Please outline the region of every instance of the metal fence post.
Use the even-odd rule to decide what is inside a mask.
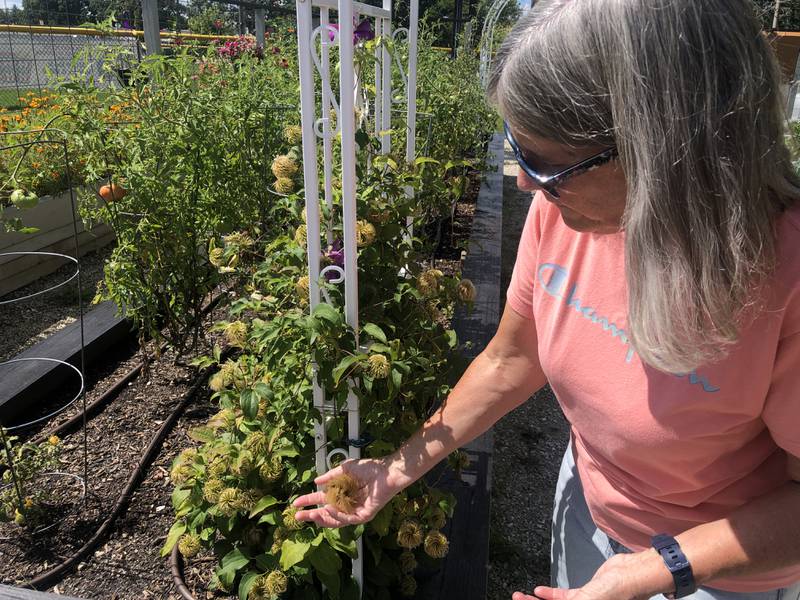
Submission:
[[[158,0],[142,0],[142,15],[146,52],[148,55],[153,54],[157,54],[161,52],[161,46],[159,22],[158,11]]]
[[[265,9],[261,8],[255,8],[255,27],[256,39],[257,45],[263,48],[265,45]]]

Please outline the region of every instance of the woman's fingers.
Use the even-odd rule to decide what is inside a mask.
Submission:
[[[317,526],[333,528],[341,527],[344,525],[332,517],[323,507],[319,509],[315,509],[303,511],[298,511],[294,518],[299,521],[313,521]]]
[[[334,478],[343,474],[346,472],[343,466],[353,461],[353,459],[348,459],[336,467],[319,476],[314,480],[317,485],[322,485],[328,482]]]
[[[296,508],[301,508],[307,506],[316,505],[320,505],[325,503],[325,492],[315,492],[308,494],[299,497],[292,502],[292,505]]]

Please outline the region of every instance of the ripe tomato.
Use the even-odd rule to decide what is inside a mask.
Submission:
[[[128,192],[120,185],[116,183],[112,183],[109,185],[103,185],[99,191],[100,196],[107,202],[111,202],[115,200],[120,200],[126,196]]]

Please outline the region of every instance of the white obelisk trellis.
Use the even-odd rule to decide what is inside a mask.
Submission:
[[[502,12],[511,2],[511,0],[495,0],[487,13],[481,36],[479,74],[481,83],[485,88],[488,84],[492,56],[494,32],[498,19]]]
[[[347,0],[296,0],[299,68],[301,93],[301,116],[309,275],[309,302],[311,311],[322,301],[319,281],[327,275],[332,275],[331,284],[344,283],[345,315],[347,324],[358,333],[358,275],[356,229],[356,209],[357,187],[356,175],[355,108],[360,89],[354,61],[354,19],[367,18],[374,20],[374,33],[384,39],[392,39],[391,0],[383,0],[381,8]],[[322,142],[322,191],[327,207],[332,209],[333,147],[335,136],[341,133],[341,174],[344,268],[328,266],[321,270],[320,167],[318,163],[318,142]],[[347,395],[348,441],[347,448],[329,448],[324,424],[326,417],[336,414],[337,408],[317,382],[315,365],[313,387],[314,405],[323,417],[315,426],[316,467],[319,474],[331,468],[331,459],[337,455],[357,459],[361,456],[360,444],[355,443],[361,436],[358,400],[351,389]],[[380,136],[382,153],[391,151],[390,127],[392,111],[391,56],[385,44],[378,44],[375,51],[375,94],[372,107],[375,134]],[[416,69],[418,0],[412,0],[408,38],[409,60],[406,89],[407,113],[407,161],[415,158],[416,109]],[[331,85],[330,46],[339,48],[339,93],[337,98]],[[358,558],[353,561],[353,576],[363,589],[362,543],[358,540]],[[325,224],[326,239],[329,244],[333,241],[331,221]],[[319,10],[319,27],[313,28],[314,8]],[[330,16],[335,10],[338,29],[331,26]],[[317,93],[314,70],[318,72],[321,91]],[[331,127],[331,112],[335,112],[335,127]]]

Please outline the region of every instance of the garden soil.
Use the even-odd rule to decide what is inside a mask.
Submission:
[[[554,494],[560,463],[568,441],[568,425],[548,385],[527,402],[507,415],[495,425],[494,434],[490,536],[490,564],[487,600],[510,600],[512,592],[519,591],[532,595],[535,585],[549,585],[550,528]],[[517,163],[506,143],[504,166],[504,186],[501,298],[501,307],[505,305],[505,293],[512,273],[518,242],[531,200],[531,195],[516,188]]]

